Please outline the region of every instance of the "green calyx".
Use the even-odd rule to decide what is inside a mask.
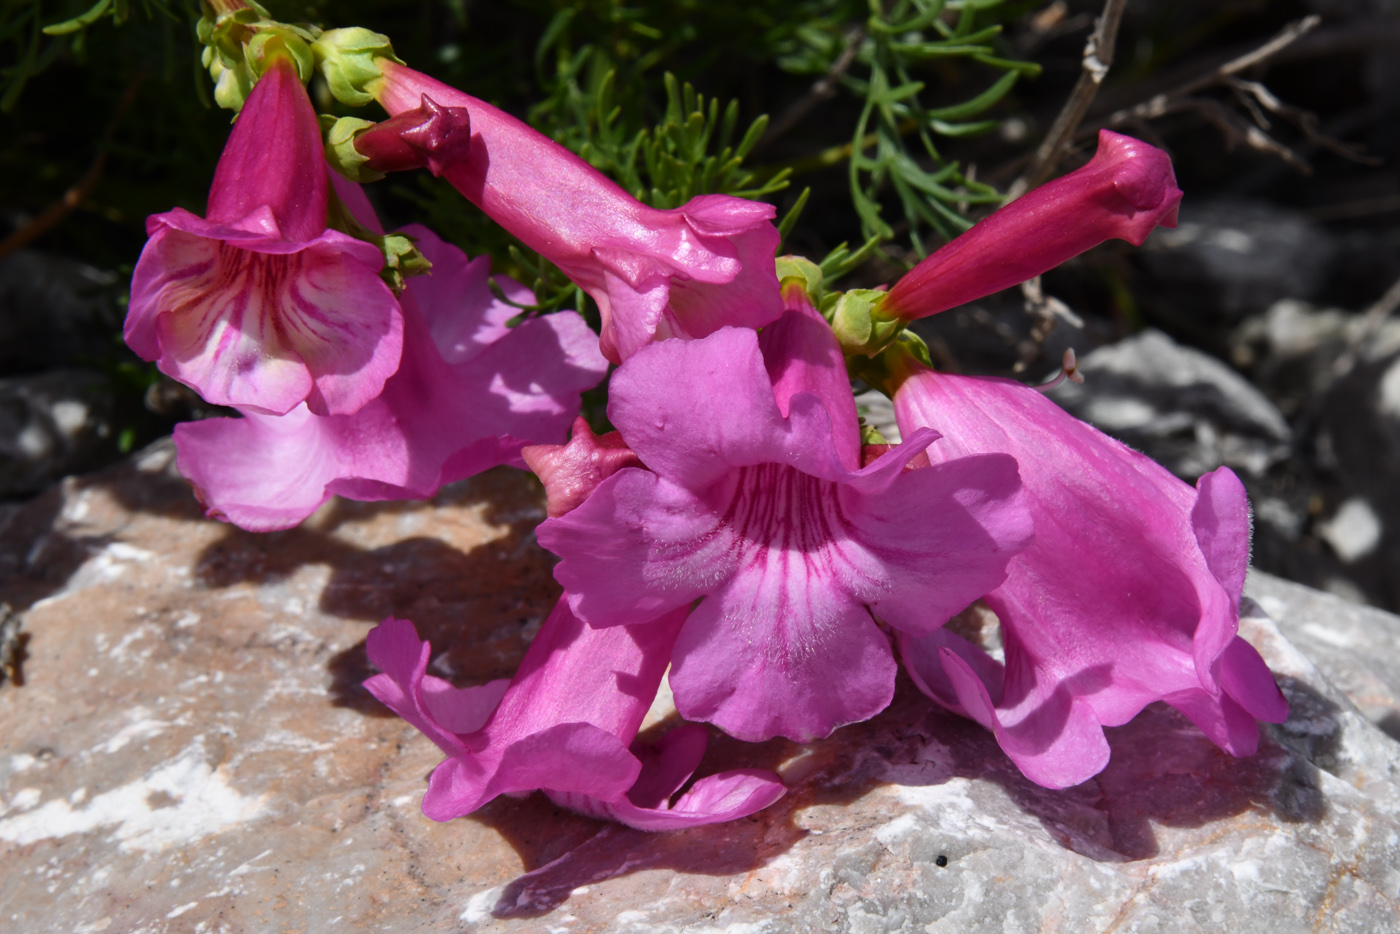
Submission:
[[[827,295],[821,303],[821,311],[830,323],[846,356],[874,356],[890,345],[906,326],[904,321],[884,311],[882,304],[885,291],[868,289],[855,289],[844,292]]]
[[[793,255],[777,257],[776,264],[777,277],[781,288],[784,292],[792,285],[800,286],[807,294],[814,306],[820,307],[824,296],[823,281],[823,274],[819,265],[804,257]]]
[[[363,183],[375,181],[384,177],[383,173],[367,168],[368,159],[355,148],[354,141],[357,134],[376,125],[372,121],[348,116],[337,119],[329,115],[320,115],[322,128],[326,135],[326,153],[328,161],[335,170],[352,182]]]
[[[403,64],[394,53],[389,38],[362,27],[351,27],[325,31],[317,38],[312,47],[320,69],[334,97],[347,105],[362,106],[371,102],[374,97],[366,88],[381,76],[380,62],[385,59]]]
[[[395,233],[380,235],[366,227],[356,220],[346,205],[332,192],[329,200],[328,227],[373,245],[384,255],[384,265],[379,274],[382,280],[398,295],[403,291],[406,279],[429,272],[432,264],[416,247],[414,239],[409,236]]]
[[[291,61],[303,83],[313,74],[314,60],[311,45],[317,34],[315,28],[283,24],[269,18],[267,11],[255,3],[247,5],[207,4],[205,14],[197,25],[197,36],[203,44],[202,62],[215,82],[215,100],[218,106],[239,112],[257,81],[279,58]]]
[[[869,445],[884,445],[889,443],[887,439],[874,427],[867,424],[862,420],[860,426],[862,447]]]
[[[848,372],[851,377],[862,381],[892,398],[899,387],[915,372],[933,368],[927,345],[915,334],[907,330],[899,333],[891,344],[874,356],[852,355],[846,358]]]

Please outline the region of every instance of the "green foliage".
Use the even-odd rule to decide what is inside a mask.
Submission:
[[[992,187],[974,180],[957,163],[945,160],[934,137],[956,138],[983,133],[998,126],[1000,120],[979,118],[1005,97],[1020,77],[1037,75],[1040,66],[997,57],[995,43],[1002,25],[986,22],[988,13],[1001,5],[1003,0],[869,0],[865,23],[852,23],[851,4],[830,0],[831,13],[798,27],[777,64],[796,73],[834,75],[843,87],[864,99],[849,145],[832,151],[827,161],[848,160],[849,192],[865,238],[888,242],[896,236],[895,226],[883,216],[882,194],[891,189],[902,209],[905,228],[917,253],[926,256],[925,231],[945,240],[970,227],[967,206],[1000,203],[1001,195]],[[914,76],[919,67],[952,60],[976,63],[1003,73],[985,89],[967,101],[935,108],[924,107],[919,98],[928,84]]]
[[[110,20],[118,26],[131,19],[132,0],[99,0],[89,5],[82,0],[0,0],[0,48],[8,47],[13,54],[3,56],[14,63],[0,69],[0,111],[12,112],[29,81],[49,68],[64,55],[71,55],[79,61],[86,61],[89,49],[89,29],[103,20]],[[181,21],[198,15],[195,0],[141,0],[139,10],[147,22],[161,18],[168,23]],[[173,58],[172,42],[166,41],[163,57],[167,63]],[[167,27],[159,29],[168,40],[174,39]]]

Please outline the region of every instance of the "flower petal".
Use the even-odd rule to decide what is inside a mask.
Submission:
[[[374,628],[366,639],[367,657],[383,672],[366,680],[363,685],[379,700],[426,735],[448,754],[459,752],[465,748],[458,734],[469,734],[481,728],[496,708],[509,682],[505,679],[499,679],[478,687],[454,688],[447,681],[425,674],[431,655],[431,646],[418,638],[416,629],[411,622],[390,617]]]
[[[649,471],[626,467],[598,485],[588,499],[565,515],[545,520],[535,531],[541,545],[562,557],[553,574],[570,594],[574,612],[594,626],[643,623],[673,609],[688,605],[733,569],[732,536],[706,502],[683,487],[668,482]]]
[[[245,102],[215,170],[206,215],[211,223],[231,225],[262,206],[270,210],[283,237],[293,241],[312,240],[326,228],[328,181],[321,132],[313,106],[292,62],[278,58],[260,78]]]
[[[746,329],[725,328],[701,341],[667,341],[647,346],[616,371],[610,382],[609,418],[650,470],[691,490],[701,491],[737,467],[771,462],[791,464],[809,474],[837,479],[850,473],[838,455],[832,434],[832,420],[818,398],[804,391],[789,400],[789,417],[785,419],[777,404],[755,332]]]
[[[180,471],[194,483],[211,514],[252,530],[286,529],[301,521],[334,494],[362,500],[425,498],[445,484],[503,463],[518,463],[520,448],[531,442],[561,442],[580,404],[579,392],[594,385],[607,370],[591,331],[576,313],[558,313],[523,323],[457,366],[447,365],[427,332],[411,288],[402,296],[407,333],[403,364],[377,397],[352,415],[319,417],[303,406],[282,417],[246,412],[242,419],[214,419],[176,426]],[[451,264],[441,267],[451,276]]]
[[[1041,394],[1011,381],[952,376],[923,370],[910,377],[896,394],[896,412],[903,432],[925,424],[943,432],[944,438],[927,450],[932,461],[997,450],[1017,457],[1035,529],[1034,543],[1009,563],[1007,581],[984,599],[1002,621],[1007,663],[1003,689],[992,710],[974,716],[994,717],[1017,763],[1061,749],[1059,765],[1034,765],[1038,775],[1057,785],[1083,779],[1098,760],[1098,744],[1088,742],[1086,710],[1103,726],[1123,724],[1150,702],[1162,699],[1178,707],[1229,752],[1251,748],[1257,728],[1240,717],[1238,690],[1252,711],[1279,714],[1277,690],[1251,648],[1235,648],[1241,560],[1247,549],[1247,509],[1237,480],[1225,474],[1203,479],[1199,495],[1148,459],[1069,416]],[[1072,768],[1066,751],[1088,749],[1079,769]],[[970,686],[965,677],[958,699],[967,706]],[[954,671],[946,649],[940,649],[947,673]],[[924,652],[924,682],[934,684]],[[1057,728],[1066,731],[1063,742],[1051,735]]]

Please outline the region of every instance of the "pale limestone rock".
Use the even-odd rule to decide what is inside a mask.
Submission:
[[[1400,619],[1257,574],[1249,590],[1277,625],[1250,604],[1242,630],[1274,666],[1296,712],[1287,725],[1267,729],[1258,756],[1238,761],[1218,751],[1174,711],[1156,705],[1110,734],[1114,758],[1097,779],[1058,793],[1025,782],[981,727],[936,710],[904,683],[888,712],[818,743],[745,745],[715,736],[702,772],[742,766],[779,768],[792,790],[765,813],[727,825],[654,836],[562,813],[541,796],[498,800],[472,817],[434,825],[417,807],[438,750],[359,691],[367,627],[388,612],[414,619],[441,650],[432,670],[467,685],[510,673],[557,591],[531,530],[544,513],[532,480],[504,469],[450,488],[432,504],[333,504],[299,530],[256,537],[201,519],[163,444],[104,474],[67,482],[25,507],[0,510],[0,598],[22,613],[29,639],[25,686],[0,688],[0,920],[5,930],[132,933],[309,931],[806,932],[1365,932],[1400,930],[1399,745],[1381,730],[1400,707]]]

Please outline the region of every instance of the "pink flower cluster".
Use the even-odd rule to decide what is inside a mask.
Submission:
[[[864,446],[842,348],[799,277],[777,281],[771,206],[710,194],[672,211],[646,208],[576,156],[495,108],[387,60],[370,90],[393,116],[365,146],[396,167],[428,166],[583,288],[602,310],[601,336],[570,311],[509,323],[534,296],[502,276],[492,294],[488,258],[469,259],[421,226],[404,229],[433,268],[396,293],[379,278],[385,255],[367,238],[329,227],[337,201],[362,231],[383,234],[361,189],[328,174],[312,106],[293,68],[273,65],[252,91],[221,160],[204,220],[179,209],[150,220],[151,238],[136,273],[127,336],[133,348],[205,396],[242,414],[178,427],[179,464],[213,515],[252,530],[290,527],[334,495],[365,499],[431,496],[441,485],[498,464],[528,465],[545,483],[550,517],[537,529],[565,592],[512,679],[461,689],[426,673],[432,649],[406,620],[388,619],[369,635],[370,691],[439,746],[446,757],[429,779],[423,812],[440,821],[472,812],[497,796],[541,790],[566,808],[658,831],[733,819],[768,806],[785,792],[777,775],[748,769],[693,778],[711,726],[742,740],[813,740],[882,711],[892,699],[899,664],[936,703],[985,725],[1028,778],[1052,788],[1074,785],[1102,770],[1110,752],[1103,733],[1158,700],[1176,707],[1227,753],[1252,754],[1260,720],[1281,721],[1288,709],[1259,655],[1236,634],[1250,538],[1248,502],[1239,480],[1223,467],[1190,487],[1017,382],[936,373],[897,343],[880,356],[904,442]],[[1093,162],[1002,209],[914,269],[876,302],[887,319],[914,320],[1033,276],[1111,236],[1140,243],[1156,225],[1173,223],[1180,193],[1163,152],[1105,130]],[[944,629],[948,619],[981,598],[1003,624],[1004,663]],[[609,361],[619,364],[609,383],[610,433],[598,437],[579,419],[580,393],[602,380]],[[683,720],[652,746],[636,738],[665,676]]]

